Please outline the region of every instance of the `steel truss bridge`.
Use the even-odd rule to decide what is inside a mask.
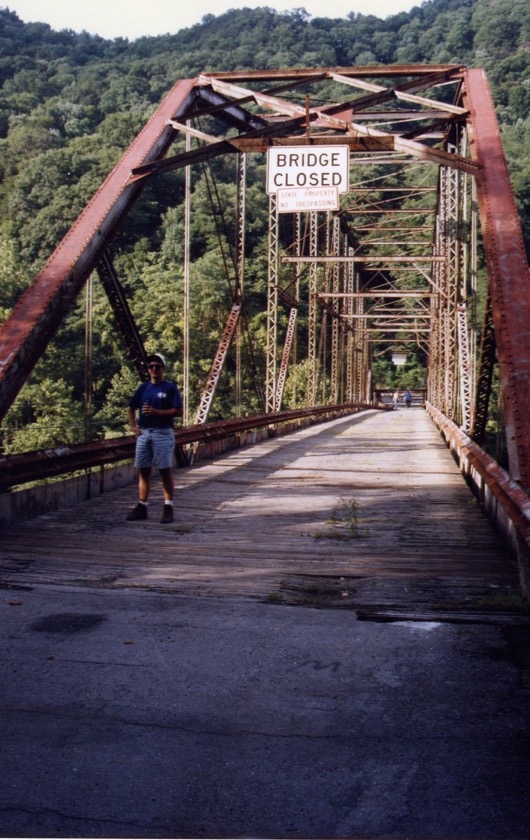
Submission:
[[[186,325],[182,352],[186,426],[207,427],[210,409],[230,352],[241,366],[241,336],[244,330],[247,161],[253,154],[263,161],[270,147],[318,151],[340,146],[349,149],[349,188],[332,209],[284,208],[278,194],[270,193],[266,316],[267,332],[266,367],[261,385],[262,415],[271,419],[285,409],[283,398],[287,375],[293,362],[305,361],[305,407],[375,403],[374,362],[394,351],[413,351],[426,361],[428,405],[441,424],[451,422],[479,448],[485,441],[494,377],[497,372],[505,427],[509,479],[525,494],[530,490],[530,304],[528,263],[490,91],[484,71],[453,65],[376,66],[207,73],[177,82],[61,242],[0,331],[0,420],[3,418],[94,270],[108,295],[129,359],[145,379],[147,352],[113,263],[113,241],[148,183],[178,169],[185,171],[185,298],[193,297],[189,268],[190,174],[195,167],[222,156],[235,156],[237,163],[236,252],[234,256],[231,301],[217,351],[197,406],[191,406],[189,391],[189,337]],[[111,443],[107,441],[96,459],[112,461]],[[242,376],[236,375],[234,417],[238,412]],[[6,470],[21,455],[3,459]]]

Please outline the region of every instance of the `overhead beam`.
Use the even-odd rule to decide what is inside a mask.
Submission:
[[[319,293],[317,297],[326,299],[329,298],[371,298],[375,297],[392,298],[424,298],[433,296],[434,292],[421,290],[417,291],[408,290],[400,292],[400,291],[375,290],[371,291],[353,292],[333,292]]]
[[[437,84],[451,79],[458,80],[465,68],[460,64],[397,64],[393,65],[381,65],[376,67],[356,66],[345,68],[330,67],[314,69],[287,68],[267,70],[262,69],[241,71],[216,71],[212,74],[217,78],[237,82],[296,81],[303,78],[309,81],[321,77],[323,73],[327,76],[338,71],[347,78],[359,78],[368,77],[389,78],[413,76],[421,77],[425,87],[429,87],[427,79]]]
[[[382,263],[386,264],[389,263],[433,263],[444,262],[446,258],[443,256],[384,256],[379,257],[375,256],[312,256],[292,257],[286,256],[282,257],[282,262],[287,263],[367,263],[371,264]]]
[[[395,335],[397,333],[430,333],[433,329],[430,327],[394,327],[390,328],[374,326],[371,327],[361,328],[356,331],[358,333],[391,333]],[[340,316],[346,318],[349,316]]]

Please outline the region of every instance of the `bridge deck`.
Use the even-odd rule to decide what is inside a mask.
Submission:
[[[176,472],[176,523],[160,526],[161,496],[158,484],[153,487],[149,521],[132,524],[124,520],[137,495],[134,487],[108,494],[77,506],[13,526],[0,536],[0,582],[4,586],[58,585],[115,588],[148,588],[160,591],[210,595],[229,595],[357,607],[365,605],[421,609],[436,602],[438,609],[488,599],[518,592],[516,562],[505,552],[460,475],[439,434],[423,410],[414,408],[385,413],[374,411],[320,425],[230,453],[211,462]]]

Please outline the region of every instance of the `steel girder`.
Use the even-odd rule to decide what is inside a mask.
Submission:
[[[495,331],[491,301],[491,297],[488,290],[486,301],[480,348],[479,373],[477,384],[477,397],[471,435],[476,442],[483,446],[486,438],[486,430],[488,415],[488,408],[492,391],[493,376],[496,353]]]
[[[98,266],[98,274],[115,316],[117,325],[121,333],[129,360],[133,363],[141,379],[146,380],[148,376],[147,365],[147,357],[142,338],[138,330],[123,289],[112,264],[109,254],[105,251]]]
[[[267,308],[267,341],[266,354],[267,358],[266,379],[266,412],[272,412],[276,410],[277,379],[277,367],[278,363],[277,354],[278,289],[279,251],[278,228],[278,214],[276,197],[271,195],[269,201],[269,254]]]
[[[465,72],[465,85],[464,100],[470,109],[471,154],[480,167],[476,180],[481,225],[499,367],[510,474],[528,490],[530,485],[530,277],[521,229],[503,150],[493,102],[484,72],[480,70],[470,70]],[[491,353],[482,356],[491,359]]]
[[[205,423],[207,419],[223,367],[239,321],[241,309],[241,302],[238,301],[233,304],[226,322],[220,342],[211,368],[207,378],[206,385],[201,398],[195,421],[197,423]]]
[[[245,155],[239,154],[238,159],[238,179],[236,233],[237,237],[236,264],[236,286],[238,295],[244,300],[245,260],[246,201],[246,185],[247,159]],[[241,318],[237,322],[236,341],[236,410],[237,416],[241,416],[242,396],[242,343],[243,339],[241,325]]]

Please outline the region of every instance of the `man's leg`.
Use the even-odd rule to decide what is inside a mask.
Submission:
[[[173,501],[174,489],[174,484],[173,479],[172,468],[167,468],[163,469],[159,469],[160,476],[162,481],[163,493],[164,502],[168,503]]]
[[[174,486],[172,472],[172,468],[163,468],[159,470],[162,483],[164,502],[161,523],[166,524],[173,521],[173,498]]]
[[[139,497],[139,501],[130,513],[126,517],[127,520],[132,521],[145,520],[148,516],[148,507],[147,507],[150,488],[151,472],[151,468],[139,468],[138,491]]]
[[[149,497],[151,478],[152,468],[140,468],[139,471],[138,489],[139,495],[139,501],[147,503]]]

